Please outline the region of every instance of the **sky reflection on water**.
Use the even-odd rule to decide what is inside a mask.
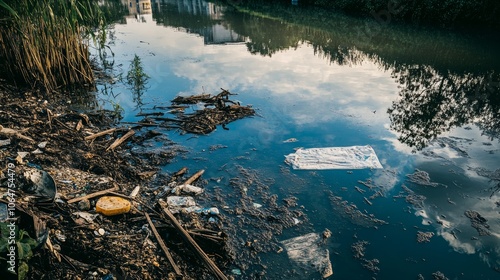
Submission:
[[[262,171],[265,176],[273,176],[276,181],[272,189],[279,193],[287,190],[285,174],[273,173],[277,167],[284,167],[283,156],[293,151],[294,147],[317,147],[363,145],[372,144],[383,166],[383,170],[356,171],[351,175],[344,172],[326,172],[306,173],[293,170],[290,176],[298,176],[307,180],[307,185],[318,186],[318,191],[295,186],[294,191],[307,210],[324,208],[308,218],[317,231],[338,225],[338,221],[330,217],[331,206],[323,202],[316,206],[314,195],[322,196],[324,191],[331,191],[346,198],[377,217],[391,216],[389,227],[400,225],[406,229],[392,229],[394,237],[414,241],[403,244],[409,248],[397,258],[398,248],[391,247],[391,241],[374,239],[369,241],[392,251],[387,258],[382,252],[373,257],[380,259],[382,270],[378,275],[382,280],[397,276],[391,273],[391,266],[405,266],[414,255],[444,255],[447,260],[426,256],[439,263],[430,264],[418,261],[418,266],[408,271],[443,271],[453,279],[492,279],[497,275],[492,268],[500,268],[500,195],[491,191],[500,176],[479,171],[494,171],[500,169],[498,140],[486,136],[483,131],[473,124],[441,132],[437,141],[431,141],[429,146],[418,152],[398,140],[399,133],[393,132],[387,109],[398,100],[401,86],[395,79],[393,71],[359,50],[356,56],[360,61],[354,65],[339,65],[316,53],[312,42],[302,42],[295,47],[283,49],[267,57],[250,53],[247,44],[252,38],[244,38],[245,42],[225,44],[207,44],[207,38],[188,32],[189,26],[184,28],[163,26],[156,23],[153,14],[144,14],[138,20],[134,17],[127,18],[126,24],[116,24],[113,30],[115,38],[112,48],[116,62],[115,72],[126,72],[135,53],[142,59],[146,72],[150,77],[149,88],[142,97],[144,104],[138,108],[126,87],[117,83],[113,91],[119,94],[115,101],[125,109],[124,121],[136,121],[135,113],[156,105],[169,105],[169,101],[179,94],[217,93],[221,87],[237,93],[236,98],[244,104],[253,104],[260,116],[229,124],[229,132],[220,129],[207,136],[187,141],[187,137],[170,131],[168,136],[191,149],[193,155],[166,168],[170,171],[184,164],[193,164],[192,158],[206,155],[205,150],[210,145],[220,143],[229,147],[213,153],[208,160],[199,165],[219,167],[244,154],[249,160],[241,164]],[[356,277],[342,267],[358,268],[348,245],[330,250],[336,279],[362,279],[368,275]],[[373,200],[373,206],[367,206],[352,186],[364,187],[358,182],[369,180],[384,195]],[[466,210],[475,210],[488,220],[490,236],[479,236],[468,218],[463,215]],[[402,185],[407,186],[416,193],[426,197],[422,209],[411,207],[402,200],[393,198],[402,192]],[[424,186],[409,182],[407,175],[417,170],[427,171],[432,182],[440,184],[436,187]],[[416,244],[414,227],[438,234],[430,242],[436,246],[431,250],[423,244]],[[359,229],[355,226],[334,239],[339,243],[350,243],[341,239],[357,233],[366,238],[379,233],[374,229]],[[469,268],[454,266],[453,261],[462,261],[463,255],[471,255]],[[407,214],[415,215],[418,210],[425,210],[426,218],[419,216],[409,219]],[[291,144],[282,143],[291,136],[298,138],[299,142]],[[216,27],[231,30],[231,24],[223,21]],[[412,224],[419,219],[431,221],[430,225]],[[268,267],[270,278],[281,268]],[[291,235],[302,232],[299,226],[286,234]],[[417,274],[400,275],[405,279],[416,278]],[[448,249],[442,247],[441,241],[448,243]],[[207,174],[220,175],[213,169]],[[454,250],[458,255],[450,254],[447,249]],[[217,20],[223,19],[223,14],[218,14]],[[338,260],[340,256],[346,255],[345,260]],[[366,230],[371,234],[362,234]]]

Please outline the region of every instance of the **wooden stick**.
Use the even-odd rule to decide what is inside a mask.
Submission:
[[[50,109],[46,109],[47,112],[48,122],[50,129],[52,129],[52,116],[53,114],[51,110]]]
[[[152,176],[156,173],[158,172],[156,171],[145,171],[137,174],[141,177],[148,178]]]
[[[192,235],[200,236],[205,238],[210,239],[216,242],[220,242],[224,240],[224,238],[217,236],[208,235],[196,232],[188,231],[189,234]]]
[[[130,130],[124,135],[120,138],[118,139],[107,148],[106,151],[115,149],[116,147],[120,145],[133,135],[135,134],[135,132],[134,130]]]
[[[165,114],[162,112],[152,112],[148,113],[140,113],[136,114],[136,117],[143,116],[162,116]]]
[[[134,199],[135,202],[135,198],[131,197],[128,195],[123,194],[114,192],[115,191],[108,192],[110,193],[108,194],[112,195],[124,198],[125,199]]]
[[[151,228],[151,229],[155,236],[160,246],[163,250],[174,270],[177,275],[182,275],[180,269],[176,264],[173,259],[170,253],[163,240],[159,234],[150,217],[147,212],[144,212],[145,216]]]
[[[179,232],[182,236],[192,247],[199,256],[213,273],[216,278],[222,280],[229,280],[217,266],[206,254],[189,234],[181,225],[173,215],[168,209],[166,202],[160,200],[159,203],[163,211],[174,225]]]
[[[52,244],[50,240],[50,239],[49,235],[46,240],[46,243],[45,244],[49,250],[56,258],[60,263],[61,261],[61,257],[55,249],[54,249]]]
[[[199,178],[205,171],[205,170],[201,169],[203,170],[201,170],[197,172],[184,182],[183,185],[191,184],[193,182]]]
[[[173,177],[178,177],[184,174],[188,171],[187,167],[184,167],[180,169],[180,170],[173,174]]]
[[[93,134],[85,137],[84,139],[87,140],[91,140],[104,135],[109,134],[115,131],[116,129],[117,128],[112,128],[110,129]]]
[[[164,121],[179,122],[185,122],[182,120],[175,119],[164,117],[153,117],[152,119],[159,121]]]
[[[144,126],[148,127],[159,126],[159,124],[154,123],[150,123],[134,122],[121,122],[121,124],[129,124],[139,126]]]
[[[79,120],[75,128],[76,131],[78,131],[83,127],[83,123],[82,120]]]
[[[66,202],[69,204],[80,201],[84,199],[88,199],[92,198],[113,192],[119,189],[118,185],[116,185],[112,188],[111,188],[104,190],[95,192],[84,196],[71,199]]]

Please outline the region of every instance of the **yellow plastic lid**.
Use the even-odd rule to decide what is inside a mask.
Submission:
[[[115,196],[103,196],[97,201],[96,206],[96,212],[100,213],[104,215],[109,216],[117,215],[129,212],[131,207],[131,203],[127,200],[123,198]]]

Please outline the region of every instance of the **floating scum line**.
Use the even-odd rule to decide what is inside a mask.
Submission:
[[[299,149],[294,153],[285,156],[285,162],[293,167],[293,169],[312,170],[343,169],[361,169],[368,168],[379,169],[383,168],[379,161],[375,152],[371,146],[368,145],[364,146],[333,147],[317,148]]]

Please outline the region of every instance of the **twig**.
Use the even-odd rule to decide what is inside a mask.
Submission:
[[[52,118],[53,114],[51,110],[49,109],[45,110],[47,111],[48,124],[49,124],[50,129],[52,129]]]
[[[88,199],[92,198],[106,194],[113,192],[119,189],[120,188],[116,185],[112,188],[92,193],[84,196],[71,199],[66,202],[69,204],[80,201],[84,199]]]
[[[200,247],[196,242],[189,234],[181,225],[169,210],[168,210],[166,202],[162,201],[158,201],[163,211],[181,234],[184,239],[189,243],[198,255],[204,262],[213,273],[216,278],[223,280],[228,280],[228,279],[211,259],[207,255]]]
[[[77,124],[75,128],[76,131],[81,131],[79,130],[83,127],[83,123],[81,119],[80,119]]]
[[[140,113],[136,114],[136,117],[145,116],[162,116],[165,114],[162,112],[152,112],[148,113]]]
[[[23,135],[20,131],[4,127],[1,124],[0,126],[0,134],[1,134],[8,137],[12,136],[16,137],[20,139],[26,140],[30,142],[35,142],[35,140],[28,136]]]
[[[138,175],[142,178],[148,178],[152,176],[158,172],[156,171],[146,171],[136,174]]]
[[[107,148],[106,151],[111,150],[113,150],[124,142],[133,135],[135,134],[135,132],[134,130],[130,130],[124,135],[120,138],[118,139]]]
[[[191,235],[194,235],[206,238],[207,239],[211,239],[211,240],[216,242],[220,242],[224,240],[224,238],[218,236],[214,236],[200,233],[191,231],[189,231],[187,232]]]
[[[190,184],[199,178],[205,171],[205,170],[201,169],[203,170],[201,170],[197,172],[184,182],[183,185],[187,185]]]
[[[188,171],[187,167],[184,167],[180,169],[180,170],[173,174],[173,177],[178,177],[184,174]]]
[[[184,120],[172,119],[173,118],[161,117],[153,117],[152,119],[159,121],[164,121],[179,122],[184,122]]]
[[[109,134],[115,131],[116,129],[117,128],[112,128],[110,129],[93,134],[85,137],[84,139],[87,140],[91,140],[104,135]]]
[[[151,228],[151,229],[155,236],[160,246],[163,250],[175,272],[178,275],[182,275],[180,269],[176,264],[173,259],[170,253],[163,240],[159,234],[150,217],[148,213],[146,211],[144,214]]]
[[[121,124],[129,124],[139,126],[146,126],[148,127],[159,126],[159,124],[153,123],[136,122],[121,122]]]
[[[57,117],[52,119],[55,121],[60,125],[69,130],[73,129],[71,128],[67,125],[61,121],[60,121]]]
[[[50,240],[50,236],[47,236],[46,244],[45,244],[49,250],[56,258],[60,263],[61,261],[61,257],[58,252],[54,249],[52,244]]]
[[[133,198],[128,195],[123,194],[114,192],[115,191],[112,191],[108,193],[115,196],[121,197],[125,199],[134,199],[135,202],[135,198]]]
[[[219,232],[203,228],[198,228],[200,229],[193,229],[190,231],[197,232],[202,232],[207,233],[214,234],[218,235],[219,233]]]

